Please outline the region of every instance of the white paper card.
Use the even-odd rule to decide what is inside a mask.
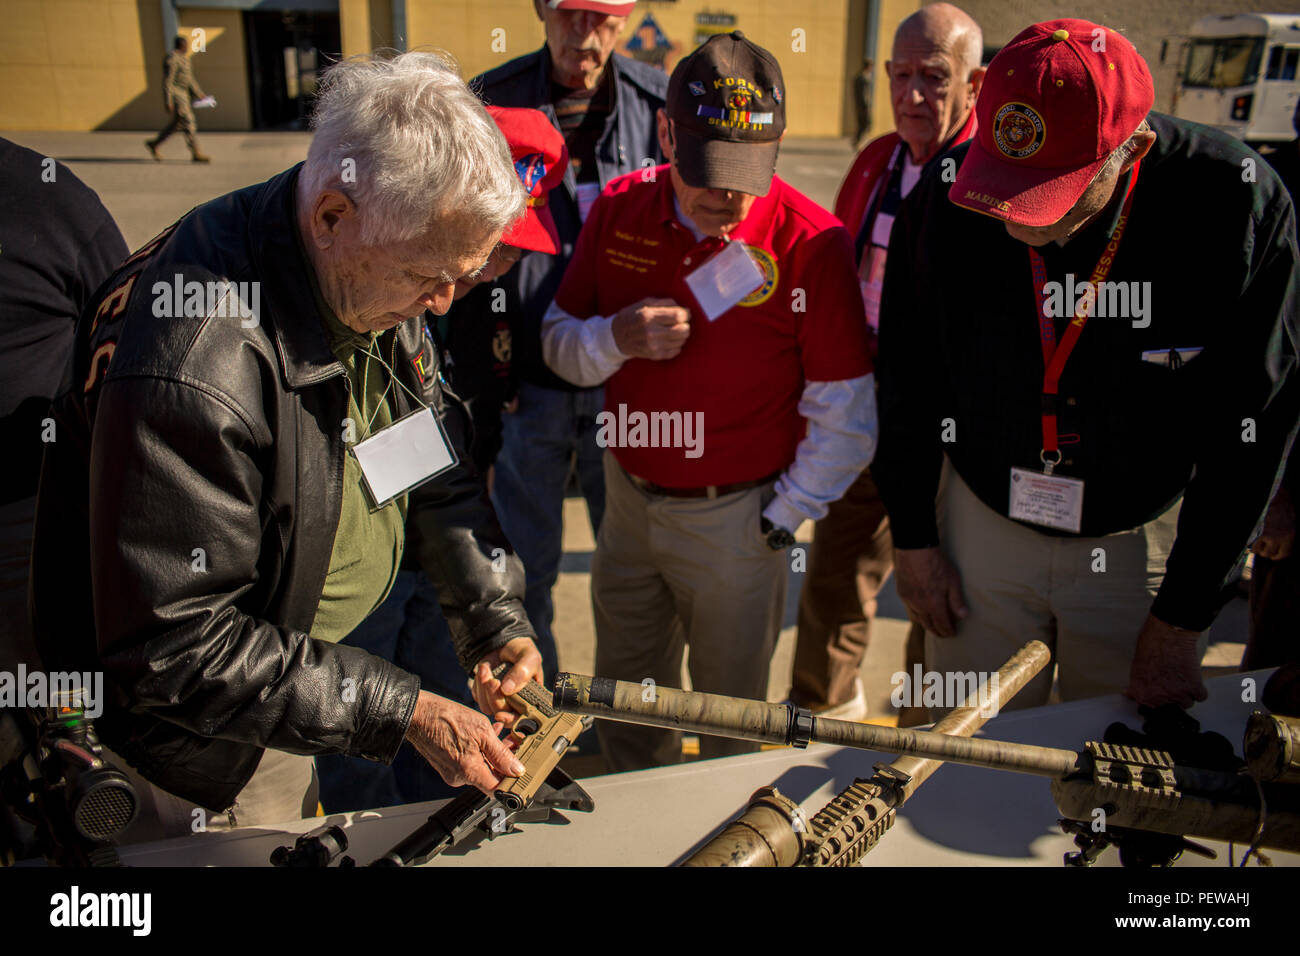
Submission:
[[[764,274],[749,255],[743,241],[733,240],[723,250],[685,277],[685,281],[708,319],[713,321],[761,286],[765,280]]]
[[[592,207],[599,196],[602,188],[598,182],[577,183],[576,193],[579,210],[580,222],[585,223]]]
[[[1011,472],[1009,518],[1076,533],[1080,532],[1084,481],[1061,476],[1047,475],[1042,472],[1012,467]]]
[[[360,465],[367,488],[375,505],[382,506],[394,498],[455,465],[457,459],[432,409],[425,408],[404,417],[351,448]]]

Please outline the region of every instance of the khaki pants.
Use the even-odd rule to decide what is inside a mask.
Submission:
[[[187,92],[183,97],[179,97],[177,106],[170,111],[171,118],[168,123],[157,135],[152,142],[155,148],[177,131],[181,132],[188,148],[193,155],[198,153],[195,119]]]
[[[1144,526],[1100,537],[1074,538],[1042,534],[992,511],[975,495],[947,463],[939,496],[939,530],[944,552],[960,572],[969,615],[950,639],[927,632],[925,640],[926,669],[943,674],[954,672],[993,672],[1029,640],[1040,639],[1053,650],[1062,701],[1122,692],[1126,688],[1137,636],[1165,574],[1165,563],[1174,540],[1181,502]],[[1054,676],[1048,666],[1009,703],[1007,710],[1047,704]],[[952,705],[929,709],[935,719]],[[1201,634],[1200,649],[1203,654],[1209,635]]]
[[[606,505],[592,566],[592,595],[596,632],[596,672],[599,676],[641,683],[648,678],[665,687],[679,687],[684,645],[690,643],[689,670],[693,690],[765,700],[770,661],[782,621],[788,568],[787,552],[770,550],[760,530],[761,511],[773,494],[770,485],[713,499],[684,499],[651,495],[633,484],[609,452],[605,456]],[[681,762],[681,733],[609,721],[596,721],[603,751],[612,768],[620,771]],[[758,744],[701,735],[701,757],[709,758],[756,751]]]
[[[313,757],[267,750],[249,781],[237,796],[234,806],[225,813],[209,811],[153,785],[138,774],[124,759],[105,747],[105,758],[128,776],[135,788],[140,801],[138,816],[117,842],[123,845],[187,836],[192,833],[256,825],[267,825],[315,816],[318,802],[318,788]]]

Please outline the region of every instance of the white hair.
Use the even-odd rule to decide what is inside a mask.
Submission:
[[[486,230],[499,233],[525,213],[526,194],[515,170],[505,139],[477,96],[466,86],[449,57],[429,52],[408,52],[389,58],[363,56],[344,59],[325,73],[311,123],[315,132],[300,179],[309,197],[331,188],[347,195],[357,207],[363,243],[374,245],[408,241],[425,235],[434,220],[449,213],[466,216]]]

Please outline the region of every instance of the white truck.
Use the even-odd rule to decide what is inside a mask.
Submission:
[[[1207,16],[1196,21],[1189,35],[1181,38],[1183,46],[1173,108],[1174,115],[1223,130],[1255,146],[1293,140],[1297,134],[1292,122],[1300,95],[1300,14],[1249,13]]]

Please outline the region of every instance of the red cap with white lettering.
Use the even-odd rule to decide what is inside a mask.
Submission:
[[[1112,30],[1084,20],[1065,19],[1036,24],[1018,34],[990,63],[977,102],[978,132],[947,195],[953,203],[1008,222],[1034,227],[1049,226],[1063,218],[1081,197],[1114,150],[1132,135],[1154,105],[1154,88],[1148,66],[1129,40]]]

